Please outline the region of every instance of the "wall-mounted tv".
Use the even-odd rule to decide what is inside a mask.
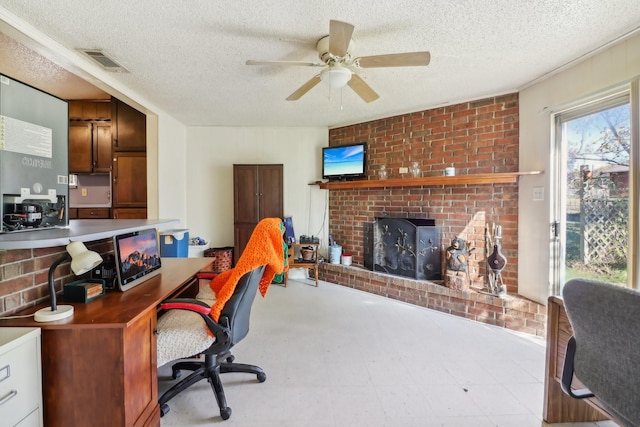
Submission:
[[[362,142],[356,144],[328,147],[323,147],[322,158],[322,175],[323,179],[336,180],[343,180],[349,178],[366,177],[366,143]]]

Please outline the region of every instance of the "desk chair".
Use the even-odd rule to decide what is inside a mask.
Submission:
[[[223,307],[217,323],[210,316],[211,306],[204,301],[189,299],[180,299],[168,300],[161,304],[162,309],[170,311],[161,316],[158,322],[158,365],[168,359],[188,358],[196,354],[204,354],[204,361],[192,360],[181,361],[172,365],[172,378],[180,378],[182,370],[188,370],[193,372],[174,385],[159,398],[162,417],[169,411],[168,402],[185,389],[205,378],[209,381],[218,404],[221,417],[225,420],[230,417],[232,410],[227,405],[220,374],[230,372],[241,372],[255,374],[259,382],[266,381],[266,375],[261,368],[252,365],[233,363],[234,357],[230,352],[231,348],[245,337],[249,330],[250,312],[265,266],[261,266],[242,276],[235,288],[233,294]],[[209,335],[202,327],[203,321],[213,336]]]
[[[564,285],[562,292],[565,308],[574,333],[567,345],[561,381],[562,390],[572,397],[580,399],[593,397],[597,398],[605,410],[623,426],[640,426],[640,329],[637,323],[640,318],[640,292],[616,285],[582,279],[572,279]],[[572,384],[574,373],[576,377],[586,388],[574,390]]]

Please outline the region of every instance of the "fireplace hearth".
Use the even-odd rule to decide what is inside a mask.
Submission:
[[[367,268],[389,274],[421,280],[442,280],[441,235],[440,228],[435,225],[435,220],[419,218],[401,218],[379,217],[365,227],[365,238],[364,263]]]

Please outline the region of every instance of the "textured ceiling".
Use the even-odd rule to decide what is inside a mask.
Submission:
[[[0,16],[11,16],[28,27],[34,27],[71,52],[58,61],[56,52],[47,56],[63,65],[85,61],[74,49],[99,47],[131,72],[110,74],[112,79],[187,125],[250,126],[337,126],[511,92],[636,30],[640,25],[640,9],[636,0],[417,0],[372,2],[368,0],[279,1],[143,0],[82,0],[0,0]],[[367,105],[348,88],[332,91],[320,84],[297,101],[285,101],[286,97],[320,71],[315,67],[245,66],[245,60],[286,60],[319,62],[314,43],[328,32],[330,18],[354,24],[354,56],[359,56],[427,50],[431,52],[431,65],[424,67],[362,69],[359,73],[381,98]],[[68,87],[61,67],[37,64],[46,70],[41,73],[42,88],[67,99],[100,97],[90,87]],[[16,44],[3,37],[0,52]]]

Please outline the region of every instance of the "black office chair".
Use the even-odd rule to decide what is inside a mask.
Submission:
[[[186,358],[198,353],[204,354],[204,361],[192,360],[179,361],[172,366],[172,376],[175,380],[180,377],[182,370],[194,371],[189,375],[175,384],[158,399],[162,417],[170,410],[167,402],[187,388],[205,378],[210,382],[220,410],[221,417],[225,420],[231,416],[232,410],[227,405],[220,374],[230,372],[240,372],[256,374],[258,382],[266,381],[266,375],[262,369],[252,365],[233,363],[234,357],[230,352],[231,348],[245,337],[249,330],[250,312],[265,266],[261,266],[243,275],[236,286],[233,294],[229,300],[225,303],[218,321],[214,321],[209,314],[211,310],[210,306],[202,301],[190,299],[177,299],[165,301],[161,306],[166,310],[177,310],[197,313],[207,326],[213,335],[208,342],[214,341],[204,351],[187,350],[181,358]],[[194,333],[194,340],[198,340],[204,328],[193,328],[186,326],[184,333]],[[159,318],[158,333],[162,334],[163,317],[174,314],[170,312]],[[187,325],[194,323],[187,319]]]
[[[622,426],[640,426],[640,329],[637,323],[640,318],[640,292],[617,285],[582,279],[572,279],[564,285],[562,292],[565,308],[574,333],[567,345],[561,381],[562,390],[572,397],[580,399],[594,397],[598,399],[604,409]],[[586,388],[572,390],[574,372],[576,377]]]

